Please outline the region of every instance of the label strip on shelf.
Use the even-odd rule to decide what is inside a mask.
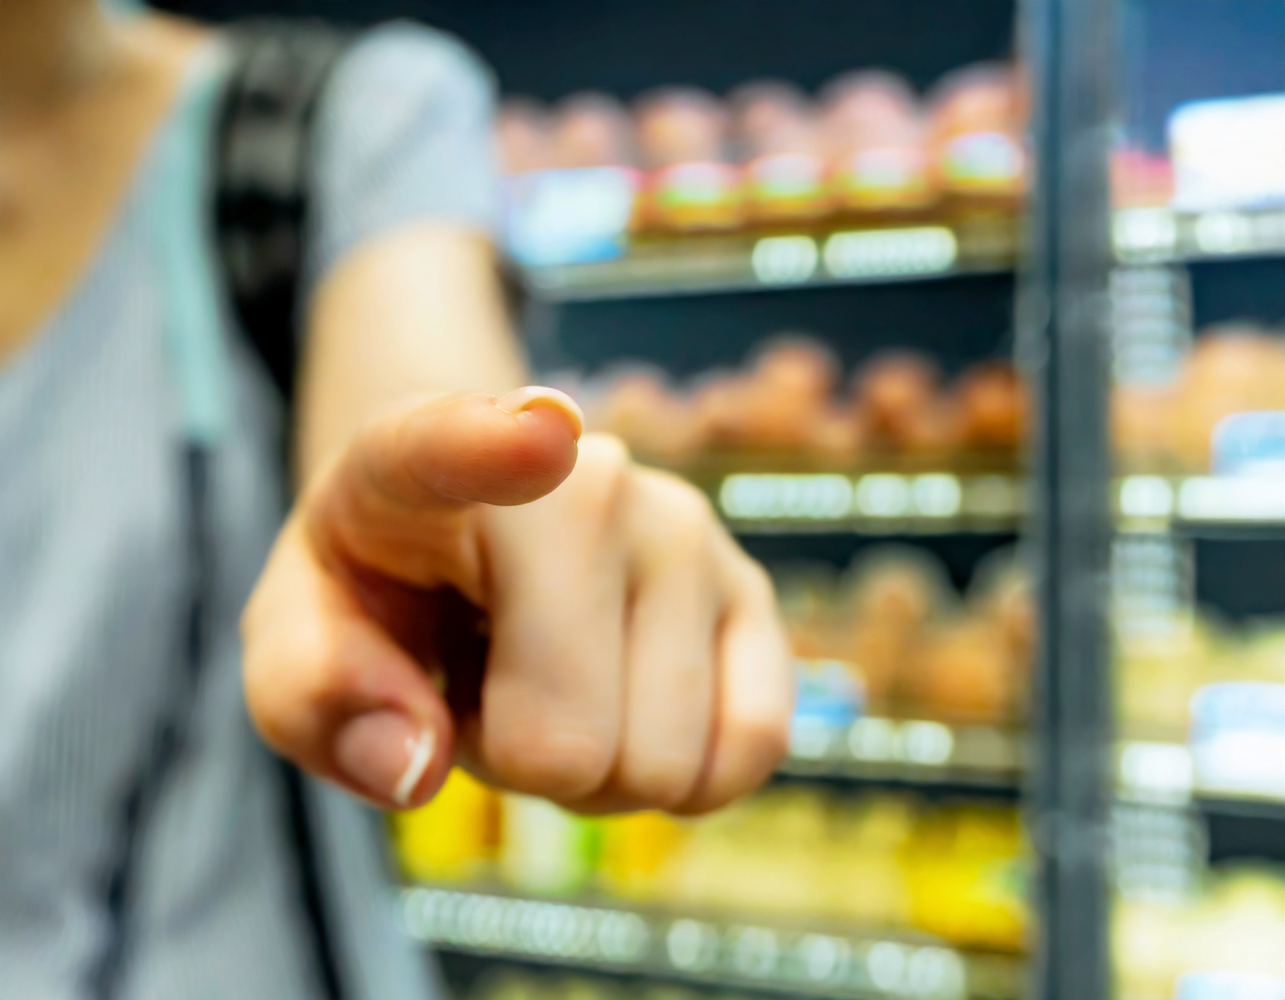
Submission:
[[[997,529],[1014,530],[1026,507],[1026,490],[1018,477],[998,474],[962,476],[944,471],[912,474],[874,472],[853,476],[836,473],[739,473],[725,476],[716,488],[717,506],[724,517],[742,531],[805,530],[876,530],[885,532],[899,528],[932,533]]]
[[[862,780],[1016,788],[1024,762],[1022,741],[1017,734],[992,726],[951,726],[931,720],[897,720],[867,715],[846,726],[828,726],[819,720],[797,719],[791,731],[790,756],[781,771],[787,775]]]
[[[635,910],[620,907],[552,901],[430,887],[404,889],[400,902],[402,924],[413,939],[442,948],[520,960],[713,983],[821,997],[926,1000],[966,1000],[971,997],[1016,997],[1023,965],[1017,957],[968,955],[941,943],[908,937],[835,934]]]
[[[954,275],[1007,273],[1013,269],[1017,252],[1017,222],[1012,218],[971,222],[957,229],[940,224],[762,236],[678,239],[634,248],[614,259],[527,267],[530,284],[546,299],[567,301],[798,288],[809,285],[821,286],[890,283],[931,279]]]

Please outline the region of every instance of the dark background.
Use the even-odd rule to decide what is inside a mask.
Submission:
[[[780,75],[811,89],[839,72],[877,64],[898,70],[924,89],[943,74],[969,62],[1006,57],[1012,52],[1013,0],[622,0],[275,0],[164,0],[155,7],[217,20],[256,14],[314,15],[364,25],[396,17],[413,17],[460,35],[497,68],[504,91],[554,99],[581,88],[602,88],[626,98],[657,84],[688,83],[724,91],[748,78]]]

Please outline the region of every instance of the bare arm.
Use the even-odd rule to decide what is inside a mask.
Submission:
[[[300,482],[307,482],[327,457],[344,445],[371,414],[389,402],[411,395],[438,392],[477,391],[500,395],[524,383],[526,364],[511,330],[498,283],[493,249],[486,237],[465,228],[421,222],[363,245],[335,266],[319,287],[312,304],[300,384],[296,447]]]

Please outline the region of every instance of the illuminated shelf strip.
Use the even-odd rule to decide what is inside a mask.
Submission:
[[[403,891],[400,915],[411,937],[436,947],[528,961],[739,986],[811,996],[881,1000],[965,1000],[970,997],[1003,998],[1017,995],[1022,968],[1019,960],[993,956],[973,956],[933,941],[799,931],[740,922],[714,921],[682,915],[650,913],[616,906],[588,905],[417,886]]]
[[[780,771],[791,776],[915,783],[1017,787],[1026,770],[1024,739],[1020,733],[988,726],[948,726],[940,722],[865,717],[846,727],[827,726],[805,719],[796,721],[791,734],[790,755]],[[1133,740],[1121,743],[1117,752],[1118,793],[1123,800],[1179,807],[1210,802],[1213,809],[1229,812],[1238,810],[1285,822],[1285,770],[1272,764],[1280,757],[1269,750],[1262,759],[1247,761],[1243,773],[1249,777],[1236,788],[1202,776],[1196,754],[1185,744]],[[1257,783],[1245,783],[1257,775]]]
[[[720,513],[738,526],[770,530],[788,527],[816,530],[865,526],[884,529],[907,526],[913,529],[938,532],[971,525],[993,528],[998,524],[1010,527],[1025,511],[1026,491],[1022,480],[1006,475],[961,476],[951,473],[931,472],[919,474],[874,473],[856,476],[837,474],[769,474],[743,473],[726,476],[717,486],[716,497]]]
[[[942,472],[907,474],[881,472],[855,476],[833,473],[736,473],[720,479],[714,494],[723,517],[741,526],[784,527],[824,530],[840,527],[908,526],[920,530],[941,530],[976,524],[987,528],[1019,520],[1027,509],[1027,489],[1021,478],[1007,475],[960,475]],[[1116,487],[1117,510],[1125,527],[1163,527],[1169,524],[1285,526],[1285,478],[1134,475],[1121,478]]]
[[[1199,213],[1179,213],[1167,208],[1140,208],[1118,210],[1113,217],[1113,240],[1117,258],[1125,263],[1159,263],[1183,260],[1285,255],[1285,210],[1259,211],[1215,211]]]
[[[1247,811],[1259,811],[1270,817],[1285,819],[1285,761],[1278,752],[1285,738],[1266,739],[1260,738],[1242,743],[1240,756],[1230,761],[1237,766],[1229,769],[1225,755],[1217,760],[1220,773],[1234,772],[1240,779],[1236,786],[1210,777],[1208,772],[1202,773],[1202,752],[1180,743],[1132,741],[1121,744],[1118,753],[1118,783],[1121,796],[1126,799],[1163,805],[1183,806],[1204,800],[1223,804],[1228,811],[1237,802]]]
[[[1223,477],[1211,476],[1169,477],[1154,475],[1135,475],[1122,478],[1118,486],[1117,505],[1120,516],[1126,526],[1148,527],[1170,524],[1245,526],[1285,526],[1285,477]]]
[[[1012,269],[1016,255],[1014,223],[1008,221],[973,233],[935,225],[835,232],[823,235],[799,234],[707,242],[699,239],[636,250],[616,260],[528,268],[527,275],[533,287],[547,298],[564,300],[782,288],[810,285],[877,283],[929,279],[953,274],[1006,272]]]
[[[935,782],[1008,787],[1016,785],[1024,760],[1022,740],[1017,734],[989,726],[950,726],[934,721],[863,717],[847,727],[828,726],[805,718],[796,721],[792,729],[790,755],[781,771],[789,775],[931,783]]]

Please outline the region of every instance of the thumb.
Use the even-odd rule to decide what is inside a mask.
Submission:
[[[556,488],[573,470],[584,420],[578,406],[564,393],[544,387],[525,387],[500,398],[477,394],[442,396],[403,403],[373,419],[306,492],[303,503],[308,534],[324,564],[358,565],[419,587],[452,584],[477,601],[481,567],[470,508],[475,504],[516,505],[534,501]]]
[[[554,489],[574,468],[581,425],[580,411],[568,397],[551,389],[526,388],[499,399],[480,395],[442,397],[403,405],[374,419],[312,485],[283,529],[242,618],[244,689],[251,716],[268,744],[310,772],[333,781],[381,805],[395,809],[424,802],[441,785],[451,764],[455,734],[451,712],[429,673],[480,658],[480,631],[469,632],[469,609],[440,584],[451,584],[476,605],[482,605],[479,533],[469,529],[477,503],[516,504],[532,501]]]

